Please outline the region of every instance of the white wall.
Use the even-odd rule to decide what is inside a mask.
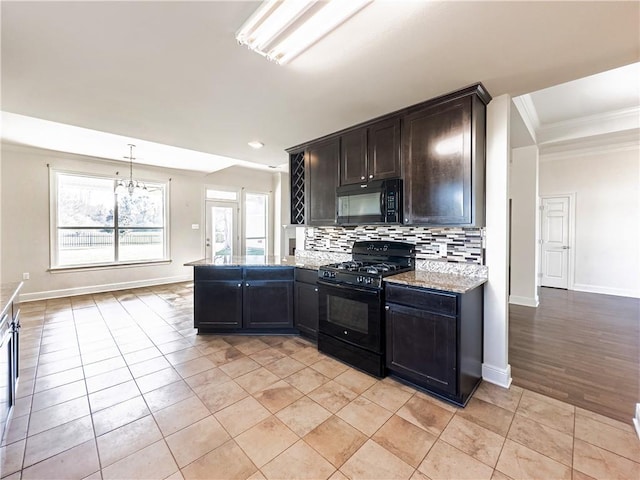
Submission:
[[[486,247],[485,260],[488,267],[488,282],[484,288],[484,356],[482,370],[483,380],[508,388],[511,381],[511,373],[508,361],[508,301],[507,297],[508,279],[508,251],[509,247],[508,228],[509,162],[511,152],[510,143],[510,107],[511,101],[509,95],[503,95],[492,99],[487,108],[486,188]]]
[[[87,157],[32,148],[3,144],[1,172],[2,238],[2,277],[4,281],[16,281],[22,278],[22,272],[30,272],[30,280],[26,281],[22,293],[22,300],[60,296],[192,279],[192,268],[182,264],[204,257],[204,185],[228,185],[252,191],[270,192],[273,187],[273,173],[234,167],[209,175],[153,167],[135,166],[134,177],[148,180],[167,181],[170,177],[170,231],[171,263],[142,266],[90,269],[67,272],[49,272],[49,171],[46,164],[58,169],[115,176],[115,172],[126,170],[126,164]],[[192,230],[191,224],[200,224],[200,230]]]
[[[607,294],[640,297],[640,146],[620,151],[614,149],[593,151],[567,152],[561,155],[540,155],[540,196],[571,193],[576,195],[575,216],[575,237],[573,241],[575,260],[574,284],[569,289]]]
[[[510,276],[510,290],[509,303],[537,307],[539,303],[537,290],[538,256],[537,244],[539,219],[538,198],[538,147],[534,145],[513,149],[510,167],[510,180],[509,189],[511,201]]]

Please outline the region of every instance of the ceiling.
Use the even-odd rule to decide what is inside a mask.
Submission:
[[[8,128],[27,117],[69,125],[112,135],[109,152],[95,153],[94,142],[84,142],[82,153],[107,158],[120,158],[128,153],[126,143],[172,146],[179,150],[164,156],[170,166],[211,172],[242,160],[262,166],[286,164],[284,149],[383,114],[480,81],[494,97],[503,94],[517,96],[636,62],[640,59],[640,2],[534,2],[391,1],[377,0],[289,64],[280,66],[236,44],[234,33],[258,6],[258,2],[234,1],[173,2],[151,1],[125,2],[1,2],[2,66],[1,109],[11,115],[3,117],[3,140],[34,144]],[[138,147],[137,154],[151,164],[157,154]],[[200,155],[197,168],[185,162],[189,151]],[[246,145],[251,140],[260,140],[266,147],[255,151]],[[29,129],[29,137],[48,128],[46,122]],[[560,112],[549,112],[549,122],[564,118]],[[554,100],[539,100],[553,107]],[[82,144],[69,134],[72,144]],[[58,145],[53,149],[70,150]]]
[[[513,98],[515,111],[512,107],[512,125],[511,140],[514,147],[536,144],[544,151],[549,149],[552,144],[554,148],[588,138],[600,137],[599,141],[610,142],[615,139],[617,143],[631,139],[640,144],[640,63],[633,63],[625,66],[550,87]],[[628,135],[620,135],[626,131]]]

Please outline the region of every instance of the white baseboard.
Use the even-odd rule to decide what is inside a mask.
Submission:
[[[590,293],[594,293],[628,297],[636,298],[640,298],[640,291],[629,289],[625,289],[602,286],[595,285],[581,284],[576,284],[572,285],[572,290]]]
[[[512,304],[525,306],[532,307],[539,307],[539,300],[538,296],[533,297],[529,297],[510,295],[509,298],[509,303]]]
[[[633,421],[635,428],[636,432],[639,438],[640,438],[640,403],[637,403],[636,405],[635,414],[635,418],[634,416]]]
[[[482,377],[484,381],[495,384],[504,388],[509,388],[511,384],[512,380],[511,375],[511,368],[508,364],[506,369],[503,369],[483,363],[482,368]]]
[[[185,275],[125,282],[78,287],[65,289],[53,290],[20,294],[19,302],[26,302],[86,294],[90,294],[144,287],[189,281],[193,280],[193,276],[191,275]]]

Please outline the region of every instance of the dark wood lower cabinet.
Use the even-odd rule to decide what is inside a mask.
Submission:
[[[317,271],[297,268],[295,273],[294,324],[300,334],[313,340],[317,340],[318,330],[318,300]]]
[[[294,275],[293,268],[266,267],[268,268],[246,268],[245,273],[245,282],[243,294],[243,328],[248,329],[293,328],[293,295],[294,285],[293,281]]]
[[[387,284],[386,289],[386,364],[388,373],[459,405],[465,405],[482,378],[483,314],[483,303],[482,286],[463,294],[447,293],[420,288]]]
[[[194,274],[194,326],[201,333],[243,333],[247,332],[262,333],[293,332],[293,267],[235,267],[213,266],[196,266]]]

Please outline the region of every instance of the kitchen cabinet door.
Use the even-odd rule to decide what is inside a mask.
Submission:
[[[247,280],[244,287],[243,303],[244,309],[244,322],[243,327],[248,329],[255,328],[293,328],[293,281],[263,281],[257,280],[251,281]]]
[[[336,190],[339,179],[339,169],[340,141],[339,136],[331,139],[322,141],[308,146],[306,153],[305,186],[305,197],[306,219],[308,225],[335,225],[337,210]]]
[[[242,268],[236,267],[194,267],[194,328],[234,329],[242,327],[242,308],[243,274]]]
[[[456,318],[439,315],[426,311],[401,305],[388,304],[386,314],[386,363],[388,370],[399,375],[404,378],[421,386],[431,387],[455,396],[457,392],[456,354],[457,350],[456,325]]]
[[[317,285],[303,282],[295,282],[295,297],[294,301],[295,309],[295,326],[303,335],[317,340],[319,312],[318,307],[318,289]]]
[[[367,129],[363,128],[345,134],[341,136],[340,173],[340,185],[367,183]]]
[[[367,176],[368,180],[378,180],[390,178],[400,178],[402,173],[401,171],[400,148],[400,118],[392,118],[387,120],[376,123],[370,126],[368,132],[368,169]]]
[[[214,327],[217,329],[236,329],[242,327],[242,300],[243,286],[242,279],[238,280],[226,281],[202,281],[194,283],[194,328],[201,328]]]
[[[466,96],[432,106],[405,116],[402,126],[402,150],[404,166],[405,192],[404,202],[405,224],[450,225],[474,225],[479,226],[483,223],[484,187],[484,105],[473,96]],[[472,103],[478,111],[472,112]],[[482,128],[482,134],[475,131]]]

